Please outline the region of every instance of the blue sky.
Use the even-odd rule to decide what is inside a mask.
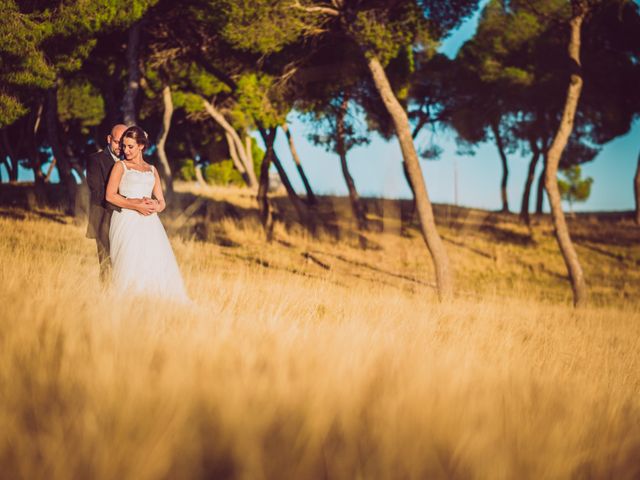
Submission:
[[[425,129],[416,141],[418,147],[435,144],[444,149],[438,161],[421,161],[427,187],[432,201],[436,203],[455,203],[454,184],[457,176],[458,205],[494,210],[501,208],[499,187],[501,178],[501,166],[497,151],[492,142],[480,145],[474,156],[463,156],[457,153],[454,135],[446,131],[432,132]],[[640,122],[636,121],[630,133],[607,144],[593,162],[583,165],[583,175],[594,179],[590,198],[585,203],[574,205],[576,211],[629,210],[634,209],[633,180],[640,150]],[[374,134],[369,145],[355,148],[349,152],[348,163],[359,193],[365,196],[396,198],[408,198],[410,193],[402,172],[400,148],[395,140],[387,142]],[[346,195],[347,191],[337,156],[311,144],[306,137],[311,129],[293,114],[288,120],[303,166],[316,193]],[[529,159],[513,153],[509,158],[510,172],[508,192],[511,211],[518,211]],[[452,58],[461,46],[475,31],[481,9],[469,19],[444,42],[441,50]],[[296,170],[284,135],[279,131],[275,148],[296,190],[303,193],[303,186]],[[530,202],[533,209],[535,196]],[[488,0],[482,0],[481,5],[485,5]],[[6,179],[6,171],[1,174]],[[52,180],[57,181],[55,173]]]

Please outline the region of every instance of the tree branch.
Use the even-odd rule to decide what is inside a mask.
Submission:
[[[309,13],[320,13],[330,15],[336,17],[340,16],[340,12],[336,9],[328,6],[313,6],[315,7],[307,6],[303,6],[299,0],[295,0],[293,4],[294,7],[302,10]]]

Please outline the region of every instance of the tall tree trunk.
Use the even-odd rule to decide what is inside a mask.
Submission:
[[[11,142],[8,137],[7,128],[1,129],[1,136],[3,147],[3,161],[7,170],[9,178],[9,182],[17,182],[18,176],[18,162]]]
[[[303,209],[302,202],[299,196],[295,191],[277,155],[273,146],[277,132],[277,127],[272,128],[273,132],[274,132],[271,149],[271,160],[276,168],[276,169],[289,198],[295,210],[301,224],[308,225],[305,213]],[[263,136],[263,140],[266,142],[267,138]],[[263,130],[261,128],[261,135]]]
[[[170,87],[166,84],[162,91],[162,95],[164,108],[161,128],[159,132],[156,144],[157,144],[157,154],[159,162],[161,177],[165,184],[166,196],[171,197],[174,191],[173,187],[172,172],[168,160],[165,147],[171,124],[171,121],[174,109]]]
[[[301,163],[294,141],[287,123],[283,121],[281,127],[285,134],[288,140],[290,150],[297,169],[305,188],[307,199],[307,203],[311,206],[317,205],[317,200],[308,180]]]
[[[536,215],[543,215],[544,195],[545,194],[544,187],[544,183],[546,175],[546,167],[547,163],[546,156],[546,152],[544,152],[543,159],[544,167],[538,178],[537,188],[536,203],[536,209],[535,211]]]
[[[530,141],[530,144],[532,155],[529,166],[524,188],[520,213],[520,219],[528,226],[530,226],[530,216],[529,211],[531,187],[535,178],[535,172],[540,156],[540,149],[539,149],[536,141]]]
[[[119,113],[118,102],[115,91],[116,85],[116,79],[118,79],[121,70],[120,63],[116,62],[114,75],[105,75],[105,81],[103,91],[102,89],[105,102],[105,114],[106,128],[110,130],[115,124],[120,123],[119,119],[120,115]],[[101,142],[97,145],[101,145],[104,140],[101,138]]]
[[[557,180],[557,175],[560,159],[572,131],[575,115],[583,84],[580,59],[581,28],[587,9],[586,5],[580,0],[572,0],[573,15],[570,21],[571,34],[568,49],[569,56],[572,62],[572,71],[561,120],[559,127],[547,154],[547,163],[545,179],[545,186],[549,200],[556,238],[568,271],[573,291],[574,306],[583,306],[587,300],[587,290],[584,275],[575,249],[570,237],[568,228],[561,204],[561,197]]]
[[[49,165],[49,166],[45,175],[44,182],[45,183],[49,183],[52,174],[57,162],[56,158],[54,157]]]
[[[31,158],[30,165],[34,173],[34,187],[37,205],[41,205],[44,204],[46,197],[45,186],[44,188],[45,178],[41,168],[42,167],[41,158],[38,148],[38,134],[42,121],[42,117],[44,109],[44,102],[40,101],[37,108],[34,113],[34,117],[33,127],[31,130],[31,139],[29,148],[30,152],[29,154]]]
[[[292,204],[301,224],[311,226],[303,209],[303,202],[293,188],[283,167],[274,149],[272,149],[272,161],[286,190],[288,197]]]
[[[240,157],[244,161],[244,165],[246,170],[246,174],[249,180],[249,184],[252,189],[256,189],[258,185],[258,182],[254,168],[253,161],[253,154],[252,150],[251,139],[248,134],[245,139],[250,141],[245,143],[244,155]],[[242,144],[238,136],[238,141],[237,145],[238,149],[242,151]]]
[[[315,232],[315,222],[305,214],[300,198],[293,188],[283,167],[275,151],[274,146],[275,137],[277,132],[277,126],[266,131],[260,124],[258,127],[262,137],[267,147],[268,159],[266,154],[261,170],[260,186],[258,194],[258,200],[261,211],[261,217],[264,225],[268,227],[268,237],[271,238],[272,223],[272,219],[267,197],[268,187],[268,174],[269,164],[273,162],[290,200],[298,217],[300,224],[307,226],[312,232]],[[263,164],[268,161],[268,166]]]
[[[258,192],[257,197],[259,208],[261,222],[264,228],[269,232],[272,221],[272,212],[268,201],[269,179],[269,170],[273,156],[274,151],[273,147],[276,129],[274,128],[267,130],[260,128],[260,132],[264,141],[266,149],[265,155],[261,167]]]
[[[243,179],[247,186],[251,185],[250,184],[250,180],[243,162],[240,159],[239,152],[238,154],[237,146],[232,137],[229,133],[225,131],[225,138],[227,142],[230,157],[236,169],[241,175]]]
[[[244,165],[249,187],[254,190],[259,187],[252,164],[247,157],[243,144],[237,132],[229,123],[221,112],[216,109],[212,103],[203,98],[202,100],[206,111],[230,136],[233,141],[236,151],[241,160],[243,165]]]
[[[128,32],[128,40],[127,44],[126,57],[128,69],[128,81],[123,100],[123,118],[126,125],[130,126],[136,124],[136,99],[140,84],[139,50],[140,38],[140,21],[131,26]]]
[[[491,127],[499,154],[501,160],[502,168],[501,190],[502,212],[507,214],[509,211],[507,189],[509,170],[507,157],[505,152],[503,140],[499,130],[499,124],[492,122]]]
[[[7,155],[4,148],[0,142],[0,166],[4,165],[8,175],[11,168],[11,166],[8,161],[7,159]],[[2,169],[0,167],[0,183],[2,182],[2,178],[1,173]],[[9,175],[7,178],[9,182]]]
[[[257,183],[257,177],[255,177],[254,161],[253,154],[253,139],[247,132],[245,135],[245,152],[246,156],[247,166],[254,176]]]
[[[196,180],[199,185],[206,188],[207,184],[202,173],[202,166],[200,163],[196,163],[194,166]]]
[[[10,182],[17,182],[18,180],[19,168],[19,164],[18,160],[14,157],[9,157],[11,161],[12,167],[12,168],[9,172],[9,178]]]
[[[344,118],[347,112],[348,104],[348,98],[344,96],[339,109],[336,121],[336,149],[340,159],[342,171],[348,190],[352,210],[358,226],[358,230],[363,231],[367,230],[366,217],[353,179],[348,168],[345,141],[344,142],[345,130]]]
[[[201,186],[206,187],[207,185],[202,170],[201,156],[197,151],[193,143],[192,138],[187,130],[186,135],[187,144],[194,163],[194,168],[195,172],[196,180]]]
[[[383,67],[377,57],[370,52],[365,52],[369,69],[376,87],[387,110],[392,118],[403,156],[409,180],[415,193],[416,205],[424,239],[432,257],[435,268],[439,298],[443,300],[453,296],[453,273],[451,269],[448,256],[437,230],[432,207],[411,134],[408,118],[406,113],[394,94]]]
[[[47,130],[47,137],[49,145],[52,149],[58,170],[61,184],[65,187],[67,198],[67,204],[66,213],[71,216],[75,216],[75,198],[77,190],[77,185],[72,174],[70,163],[60,143],[58,132],[57,90],[57,86],[47,90],[47,105],[45,118]]]
[[[636,224],[640,225],[640,153],[638,156],[638,162],[635,176],[634,181],[635,205],[635,220]]]

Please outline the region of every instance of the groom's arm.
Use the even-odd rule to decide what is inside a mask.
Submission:
[[[103,185],[104,183],[105,187],[103,198],[103,202],[102,203],[104,208],[110,211],[121,211],[121,207],[118,206],[110,202],[106,199],[106,188],[112,171],[116,164],[115,162],[105,169],[106,173],[104,176]]]
[[[87,173],[86,178],[90,193],[90,202],[95,204],[102,205],[104,197],[104,184],[102,180],[102,174],[99,162],[100,160],[98,156],[94,155],[90,155],[87,164]]]

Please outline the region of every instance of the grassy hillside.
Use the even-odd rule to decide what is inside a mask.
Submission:
[[[240,192],[210,190],[205,192],[181,185],[175,209],[162,215],[195,305],[187,309],[149,299],[119,297],[99,289],[94,242],[84,238],[85,224],[76,224],[53,209],[27,209],[28,201],[0,206],[0,467],[3,477],[32,479],[105,478],[165,479],[178,478],[637,478],[640,474],[640,241],[640,231],[623,215],[583,215],[571,219],[571,228],[590,288],[591,306],[578,312],[570,307],[570,290],[548,219],[539,219],[530,232],[512,216],[444,206],[437,207],[437,220],[456,271],[458,296],[449,304],[436,303],[430,258],[410,214],[410,202],[368,200],[371,230],[363,241],[354,231],[346,199],[325,197],[317,217],[323,219],[315,238],[295,222],[285,199],[274,199],[278,219],[271,243],[266,243],[251,199]]]

